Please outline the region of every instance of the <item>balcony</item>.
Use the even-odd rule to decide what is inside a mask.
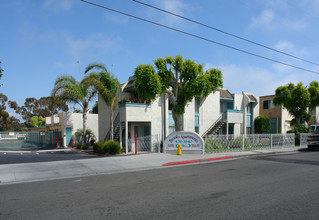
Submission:
[[[225,122],[232,123],[243,123],[243,111],[241,110],[235,110],[227,109],[225,113],[223,115],[223,119]]]
[[[141,100],[136,101],[135,99],[131,99],[129,100],[125,100],[120,102],[119,105],[119,109],[121,116],[121,120],[133,121],[140,122],[150,122],[152,118],[151,108],[151,104],[145,101],[139,101]]]

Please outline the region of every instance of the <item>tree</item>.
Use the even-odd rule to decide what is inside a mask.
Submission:
[[[41,127],[45,126],[45,118],[44,118],[40,116],[39,117],[37,116],[33,116],[31,119],[31,126],[29,127]]]
[[[93,63],[89,65],[88,66],[85,71],[85,74],[90,74],[86,77],[85,82],[94,87],[98,92],[100,96],[110,108],[110,140],[113,140],[113,133],[114,128],[113,121],[114,110],[116,106],[117,102],[117,93],[120,86],[120,85],[119,81],[110,74],[107,69],[103,63]]]
[[[86,143],[93,145],[96,140],[96,136],[95,136],[93,131],[91,129],[87,129],[86,132],[85,139],[86,137]],[[83,129],[77,129],[77,131],[75,133],[75,137],[76,137],[78,142],[84,142],[83,141],[83,140],[81,141],[81,138],[82,140],[84,136]]]
[[[316,81],[312,81],[309,85],[308,92],[309,90],[310,96],[310,110],[314,110],[315,108],[315,107],[319,106],[319,83]]]
[[[270,130],[270,120],[269,118],[262,115],[261,115],[255,118],[255,132],[259,134],[267,132]]]
[[[22,129],[24,130],[23,126],[21,125],[20,120],[10,115],[6,110],[6,103],[8,99],[4,94],[0,93],[0,131],[21,131]]]
[[[85,79],[79,82],[72,76],[68,75],[65,75],[58,77],[55,82],[55,85],[52,91],[52,96],[54,97],[58,97],[67,102],[76,104],[78,105],[82,108],[83,112],[83,142],[84,146],[87,146],[86,131],[87,130],[86,125],[87,119],[87,115],[89,111],[89,104],[94,98],[96,94],[96,90],[91,87],[87,84],[85,83]]]
[[[202,64],[198,64],[189,59],[184,59],[180,54],[174,57],[168,56],[165,58],[158,58],[154,62],[157,72],[152,65],[139,65],[135,70],[134,77],[135,75],[135,85],[138,95],[147,100],[154,100],[159,94],[167,94],[172,105],[172,111],[175,124],[175,130],[180,131],[183,129],[182,124],[182,117],[185,111],[186,104],[191,101],[194,97],[197,98],[207,97],[211,92],[215,92],[218,88],[223,86],[222,72],[217,69],[210,69],[204,72]]]
[[[33,116],[43,117],[44,118],[56,114],[61,111],[66,112],[68,111],[68,107],[65,101],[61,99],[54,97],[48,96],[50,97],[41,97],[40,99],[32,98],[26,98],[23,106],[19,106],[15,101],[9,101],[8,103],[10,107],[14,109],[17,114],[20,114],[25,121],[26,126],[29,127],[31,126],[31,121]]]
[[[310,93],[303,85],[301,82],[296,85],[292,83],[290,83],[286,86],[281,86],[277,88],[275,93],[275,97],[273,101],[275,105],[283,105],[294,118],[291,122],[291,126],[298,125],[302,125],[306,128],[306,123],[308,123],[311,118],[311,114],[309,114],[308,109],[310,107],[316,106],[316,100],[312,101]],[[311,87],[314,88],[314,86]]]
[[[3,69],[1,69],[1,63],[2,63],[0,59],[0,81],[3,75]],[[0,88],[2,86],[1,82],[0,84]]]

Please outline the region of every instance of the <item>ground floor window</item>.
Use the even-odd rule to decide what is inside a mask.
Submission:
[[[195,132],[199,134],[199,127],[195,127]]]

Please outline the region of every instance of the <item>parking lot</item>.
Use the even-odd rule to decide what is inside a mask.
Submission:
[[[71,149],[58,149],[36,150],[38,149],[30,150],[20,150],[14,149],[16,150],[0,150],[0,165],[3,164],[27,163],[45,162],[54,161],[56,161],[71,160],[97,158],[97,156],[88,154],[83,152],[81,152]]]

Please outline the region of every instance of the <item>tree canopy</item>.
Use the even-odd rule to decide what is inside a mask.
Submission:
[[[20,120],[10,115],[6,110],[6,103],[8,100],[7,96],[3,95],[5,94],[0,93],[0,131],[19,131],[23,129],[24,129],[20,122]]]
[[[154,61],[156,69],[151,65],[139,65],[135,70],[134,77],[135,75],[135,85],[138,95],[147,100],[155,100],[158,95],[163,94],[167,94],[172,105],[173,109],[172,111],[175,124],[175,131],[182,131],[182,116],[185,111],[185,107],[194,97],[197,98],[207,97],[211,92],[215,92],[219,88],[223,86],[222,72],[217,69],[210,69],[205,72],[202,64],[198,64],[190,59],[184,59],[180,54],[174,57],[168,56],[165,58],[159,58]]]
[[[41,127],[45,126],[45,118],[44,118],[40,116],[39,117],[37,116],[33,116],[31,119],[31,123],[30,127]]]
[[[25,121],[26,126],[29,127],[31,126],[31,121],[33,116],[43,117],[44,118],[56,114],[61,111],[66,112],[68,111],[68,107],[65,101],[61,99],[50,96],[48,97],[41,97],[40,99],[32,98],[26,98],[23,106],[19,106],[15,101],[9,101],[8,103],[10,107],[14,109],[17,114],[20,114]]]
[[[72,103],[73,103],[80,106],[81,107],[83,111],[82,116],[83,114],[83,143],[87,147],[86,130],[87,130],[86,125],[87,119],[87,115],[89,111],[89,103],[94,100],[97,91],[92,87],[87,84],[84,78],[82,81],[78,82],[73,76],[69,75],[65,75],[58,77],[55,82],[55,85],[52,91],[52,95],[53,97],[57,97],[67,102]]]
[[[275,97],[273,101],[275,105],[283,105],[294,118],[291,122],[291,125],[298,124],[298,125],[308,123],[311,118],[311,115],[308,110],[314,109],[314,107],[318,105],[318,82],[313,81],[308,89],[304,86],[301,82],[296,85],[290,83],[285,86],[281,86],[277,88],[275,93]]]
[[[118,79],[113,76],[107,69],[103,63],[93,63],[89,65],[88,65],[85,71],[85,74],[89,74],[85,77],[84,81],[89,85],[95,88],[98,92],[100,96],[104,101],[110,108],[110,139],[113,140],[113,113],[117,103],[117,93],[120,86]]]

